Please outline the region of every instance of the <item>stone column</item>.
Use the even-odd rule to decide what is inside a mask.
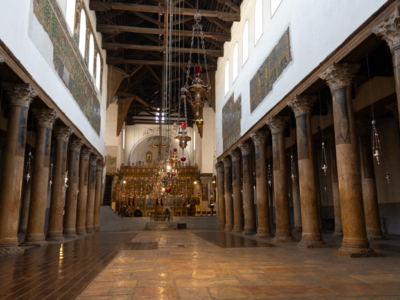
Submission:
[[[256,233],[255,222],[254,192],[253,187],[253,181],[252,166],[250,160],[250,156],[252,148],[250,144],[245,142],[238,145],[242,153],[243,171],[243,192],[244,214],[244,235],[251,235]]]
[[[225,207],[226,219],[225,230],[230,232],[233,228],[234,217],[233,212],[233,204],[232,195],[233,191],[232,182],[232,166],[231,159],[228,157],[223,157],[222,161],[224,165],[225,189]]]
[[[356,130],[359,137],[359,146],[361,161],[361,173],[362,191],[366,226],[367,236],[369,240],[381,240],[385,239],[381,230],[379,214],[379,209],[377,191],[375,177],[373,158],[371,137],[372,127],[370,122],[366,121],[360,121],[356,123]]]
[[[387,16],[381,23],[372,29],[372,32],[381,37],[388,43],[392,56],[394,71],[395,80],[397,95],[398,112],[400,112],[400,57],[400,28],[398,25],[400,21],[400,5],[397,6],[391,15]]]
[[[53,183],[51,193],[50,209],[48,230],[46,239],[52,241],[64,241],[63,232],[63,217],[65,197],[65,181],[67,158],[67,150],[69,138],[73,132],[73,130],[66,126],[59,126],[54,129],[55,141],[56,141],[55,150],[54,164]]]
[[[334,135],[326,137],[326,138],[329,149],[330,156],[331,166],[332,187],[333,201],[334,209],[335,227],[334,231],[333,236],[343,236],[342,227],[340,201],[338,181],[338,177],[336,160],[335,141]]]
[[[234,221],[233,232],[243,232],[244,228],[243,223],[243,207],[242,203],[241,184],[241,179],[240,158],[241,154],[237,151],[232,151],[228,154],[231,156],[232,164],[232,174],[233,196],[233,205]]]
[[[290,227],[289,206],[287,183],[285,149],[284,131],[287,121],[287,117],[273,117],[267,120],[266,124],[270,127],[272,135],[273,173],[273,177],[275,205],[276,233],[272,242],[294,242],[295,240],[292,236]]]
[[[32,109],[37,121],[36,122],[37,129],[36,131],[35,154],[33,162],[33,169],[34,175],[32,179],[31,199],[29,211],[29,215],[27,232],[23,246],[46,246],[47,244],[44,234],[46,214],[46,210],[47,194],[49,186],[49,170],[50,164],[52,128],[55,121],[58,117],[57,113],[52,109]]]
[[[4,149],[4,164],[0,172],[2,173],[0,185],[0,255],[7,254],[14,254],[24,252],[18,245],[18,239],[17,235],[18,231],[19,207],[20,207],[22,183],[24,171],[24,160],[28,113],[30,103],[38,94],[29,84],[13,85],[9,85],[3,84],[10,97],[9,116],[8,116],[6,141]]]
[[[20,222],[19,229],[19,233],[26,233],[28,224],[30,202],[32,181],[32,174],[30,179],[29,180],[26,184],[23,193],[22,200],[22,204]]]
[[[300,194],[298,170],[298,167],[296,162],[297,156],[293,153],[294,166],[297,176],[293,179],[292,180],[292,193],[293,201],[294,221],[294,226],[293,231],[296,232],[301,232],[302,230],[301,206]]]
[[[88,173],[89,169],[88,167],[89,163],[89,159],[92,152],[89,148],[84,148],[81,152],[80,158],[79,173],[79,190],[77,206],[76,227],[76,233],[79,235],[86,235],[86,211],[88,195]]]
[[[217,172],[217,201],[218,209],[219,225],[219,229],[224,229],[225,227],[225,210],[224,189],[224,167],[222,163],[220,162],[215,165]]]
[[[101,204],[102,188],[103,175],[103,171],[105,164],[105,162],[101,161],[99,161],[96,166],[96,179],[95,194],[94,215],[94,230],[98,232],[99,230],[100,232],[100,208]]]
[[[256,171],[257,201],[257,209],[258,225],[257,232],[256,236],[260,238],[274,238],[271,232],[269,214],[269,205],[267,191],[267,176],[266,153],[266,140],[270,132],[262,132],[258,131],[251,134],[251,137],[254,142],[255,148]]]
[[[298,246],[306,248],[316,248],[327,247],[327,245],[323,242],[319,231],[315,175],[314,171],[312,143],[311,120],[310,114],[313,105],[317,98],[313,96],[303,96],[297,95],[287,103],[291,107],[295,114],[296,120],[297,145],[298,155],[299,182],[301,203],[302,223],[302,238]]]
[[[66,238],[72,238],[76,237],[76,224],[77,206],[77,202],[79,190],[79,175],[80,171],[79,166],[81,149],[83,145],[83,141],[80,139],[73,139],[69,144],[69,155],[68,178],[68,185],[66,197],[65,213],[64,220],[64,234]]]
[[[351,99],[351,81],[361,65],[352,65],[333,63],[329,68],[320,75],[322,79],[327,81],[332,93],[336,151],[341,212],[343,231],[342,247],[334,253],[341,256],[358,257],[376,256],[378,254],[370,248],[366,233],[364,212],[363,208],[362,191],[359,161],[359,153],[357,150],[357,138],[355,134],[353,107]]]
[[[94,229],[94,210],[95,196],[96,174],[96,166],[98,161],[98,157],[94,155],[93,154],[90,158],[89,167],[89,173],[88,194],[87,198],[86,217],[86,233],[92,233]]]

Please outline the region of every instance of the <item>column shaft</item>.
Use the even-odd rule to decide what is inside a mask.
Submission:
[[[243,207],[242,203],[241,184],[241,178],[240,173],[241,175],[240,162],[240,154],[236,151],[232,151],[230,154],[232,161],[232,175],[233,197],[233,205],[234,221],[233,232],[243,232],[244,228],[243,221]]]
[[[90,159],[89,168],[89,174],[88,195],[87,201],[86,218],[86,232],[88,233],[92,233],[94,229],[94,218],[95,200],[95,196],[96,174],[96,165],[98,160],[97,156],[92,155]]]
[[[233,202],[232,195],[233,191],[232,182],[232,166],[231,161],[229,157],[226,157],[222,159],[224,166],[224,175],[225,179],[224,179],[225,201],[225,207],[226,219],[225,230],[230,232],[233,228],[234,217],[233,212]]]
[[[26,184],[23,192],[21,213],[20,222],[19,232],[22,233],[26,233],[28,224],[29,212],[30,200],[31,194],[32,178],[30,178],[28,182]],[[32,177],[33,174],[29,175]]]
[[[80,157],[79,174],[80,181],[79,182],[79,190],[77,206],[76,227],[76,233],[79,235],[86,235],[86,211],[88,195],[88,186],[89,158],[91,153],[91,149],[86,148],[82,150]]]
[[[296,176],[292,182],[292,193],[293,201],[294,221],[294,226],[293,231],[297,232],[301,232],[302,230],[301,206],[300,194],[299,181],[299,176]],[[300,174],[298,172],[298,168],[295,162],[295,166],[293,166],[297,169],[295,170],[296,174]]]
[[[217,176],[217,201],[218,209],[219,225],[219,229],[224,229],[225,227],[225,210],[224,189],[224,168],[222,163],[218,163],[216,164]]]
[[[100,208],[101,204],[102,186],[102,184],[104,163],[102,161],[97,163],[96,171],[96,176],[95,197],[94,218],[94,230],[96,231],[100,231]]]

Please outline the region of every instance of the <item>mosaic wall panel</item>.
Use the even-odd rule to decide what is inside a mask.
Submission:
[[[97,133],[100,134],[100,125],[101,121],[100,112],[100,105],[95,88],[91,81],[91,76],[82,58],[75,40],[70,35],[63,15],[58,6],[56,0],[33,0],[34,13],[48,35],[53,45],[53,63],[56,71],[60,78],[71,93],[73,97],[88,120]]]
[[[223,132],[222,130],[223,138],[223,151],[227,150],[240,138],[241,130],[241,96],[234,102],[234,95],[232,95],[224,106],[222,110],[222,118]]]
[[[286,67],[288,66],[292,59],[291,55],[290,42],[290,33],[288,28],[280,39],[278,43],[267,57],[250,82],[250,98],[251,112],[253,112],[269,93],[272,89],[275,82],[280,76]]]

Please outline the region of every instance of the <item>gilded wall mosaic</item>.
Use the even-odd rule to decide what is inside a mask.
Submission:
[[[290,44],[290,33],[288,28],[280,39],[278,43],[267,57],[250,82],[250,98],[251,112],[253,112],[269,93],[272,89],[275,82],[280,76],[284,70],[289,64],[292,60]]]
[[[234,95],[233,93],[222,109],[222,118],[223,132],[222,130],[223,138],[223,151],[227,150],[240,138],[241,130],[241,96],[239,96],[235,103],[234,99]]]
[[[91,81],[91,76],[82,58],[74,38],[70,36],[64,17],[55,0],[33,0],[34,13],[48,35],[53,45],[53,61],[54,67],[57,73],[74,98],[96,132],[100,135],[100,105],[95,88]]]

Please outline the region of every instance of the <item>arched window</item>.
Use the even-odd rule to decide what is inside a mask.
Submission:
[[[89,71],[92,76],[94,75],[94,60],[95,56],[94,51],[94,39],[92,34],[90,34],[89,41],[89,56],[88,67]]]
[[[99,54],[97,54],[96,61],[96,88],[97,86],[98,90],[100,90],[101,76],[101,59]]]
[[[248,58],[249,48],[249,36],[248,19],[245,23],[243,31],[243,65],[244,65]]]
[[[82,8],[81,13],[80,25],[79,36],[79,48],[81,53],[83,57],[85,57],[86,43],[86,21],[86,16],[84,11]]]
[[[256,0],[255,11],[255,43],[256,45],[261,36],[263,32],[263,15],[262,11],[263,9],[262,4],[262,0]]]
[[[233,56],[233,80],[234,82],[238,75],[238,44],[237,41],[234,47]]]
[[[226,61],[225,70],[225,94],[226,96],[229,90],[229,61],[230,60]]]
[[[71,31],[71,32],[73,36],[74,30],[75,20],[75,16],[76,0],[67,0],[66,9],[66,22]]]

